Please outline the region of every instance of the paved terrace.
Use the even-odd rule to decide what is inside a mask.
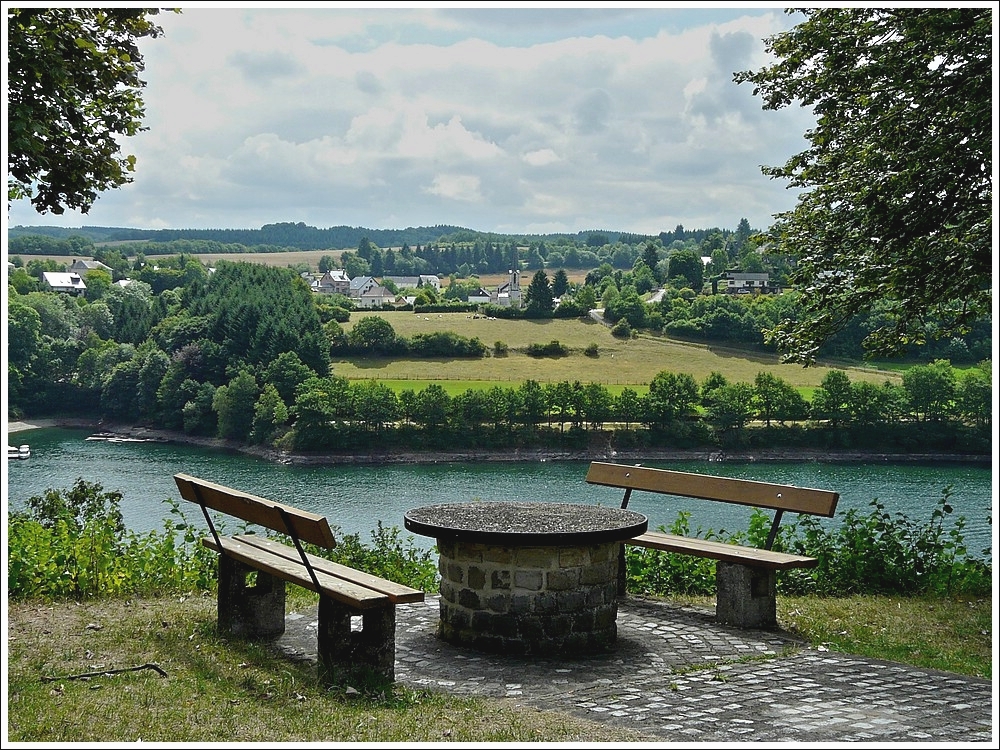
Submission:
[[[991,681],[810,648],[781,631],[745,631],[716,624],[710,611],[629,597],[619,603],[617,648],[614,653],[566,660],[486,654],[440,641],[435,635],[439,617],[438,596],[429,596],[424,603],[397,606],[396,680],[408,686],[470,696],[510,698],[525,706],[560,711],[609,725],[634,729],[661,740],[691,743],[751,742],[840,743],[995,743],[995,716]],[[314,611],[290,614],[278,646],[292,657],[316,660],[316,620]]]

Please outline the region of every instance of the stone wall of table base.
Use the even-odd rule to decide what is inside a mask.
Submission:
[[[480,650],[516,654],[552,655],[580,654],[611,650],[616,640],[618,542],[578,547],[504,547],[478,543],[438,540],[441,614],[439,634],[445,641],[471,646]]]

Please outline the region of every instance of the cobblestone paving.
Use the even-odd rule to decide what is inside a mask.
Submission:
[[[743,742],[827,743],[832,742],[934,742],[994,744],[995,718],[991,682],[889,662],[811,649],[782,632],[743,630],[718,625],[707,611],[632,598],[619,603],[617,647],[613,653],[570,659],[531,658],[486,654],[442,642],[435,636],[439,613],[437,597],[429,596],[424,603],[397,606],[396,680],[404,685],[465,695],[511,698],[526,706],[566,712],[584,718],[640,731],[663,740],[698,743]],[[286,632],[277,645],[296,658],[316,659],[316,611],[288,615]]]

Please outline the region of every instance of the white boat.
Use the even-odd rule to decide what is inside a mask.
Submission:
[[[30,449],[29,445],[25,444],[18,447],[7,445],[7,455],[8,459],[26,459],[30,457]]]

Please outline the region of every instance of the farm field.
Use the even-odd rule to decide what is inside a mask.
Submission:
[[[781,377],[808,398],[834,364],[805,367],[781,363],[776,356],[643,334],[626,342],[612,337],[609,328],[599,322],[558,319],[529,321],[476,318],[464,313],[422,315],[409,312],[355,311],[343,328],[347,331],[367,314],[385,317],[398,335],[408,338],[418,333],[449,331],[468,338],[477,337],[492,351],[495,342],[503,342],[509,348],[508,356],[476,360],[454,359],[358,359],[332,362],[332,373],[352,379],[376,379],[390,383],[395,390],[406,387],[418,390],[430,382],[439,382],[452,394],[465,391],[476,383],[486,389],[495,383],[519,384],[524,381],[602,383],[615,393],[627,385],[642,393],[656,374],[662,371],[690,374],[699,383],[714,370],[733,382],[752,382],[760,371]],[[300,252],[197,255],[203,262],[212,263],[220,258],[283,267],[304,262],[314,269],[323,255],[337,255],[340,251],[314,250]],[[902,368],[897,364],[886,369],[841,365],[852,381],[900,382]],[[536,358],[526,355],[523,350],[530,344],[546,344],[556,340],[571,349],[568,356]],[[506,274],[481,275],[480,283],[487,288],[507,280]],[[69,265],[73,257],[21,255],[22,261],[45,257]],[[566,270],[571,282],[583,282],[587,270]],[[593,343],[597,345],[598,357],[587,356],[582,352]],[[523,272],[522,285],[529,283],[531,272]]]
[[[507,356],[478,359],[390,359],[376,358],[333,361],[332,373],[351,379],[376,379],[388,381],[412,381],[414,391],[431,381],[461,381],[465,391],[473,381],[488,387],[494,383],[519,383],[530,378],[542,382],[576,381],[601,383],[616,391],[613,386],[631,386],[642,393],[658,372],[688,373],[699,383],[715,370],[732,382],[752,382],[760,371],[780,377],[807,396],[819,385],[831,366],[804,367],[781,363],[775,355],[759,354],[647,335],[626,341],[613,338],[608,327],[596,321],[556,319],[534,321],[490,319],[463,313],[422,315],[409,312],[354,312],[343,326],[346,332],[363,317],[375,315],[385,318],[399,336],[409,338],[418,333],[449,331],[468,338],[477,337],[492,351],[495,342],[504,342],[510,350]],[[857,367],[843,367],[851,381],[900,382],[900,373]],[[567,356],[535,358],[523,353],[528,344],[545,344],[556,340],[571,350]],[[596,343],[599,356],[585,356],[584,349]]]

